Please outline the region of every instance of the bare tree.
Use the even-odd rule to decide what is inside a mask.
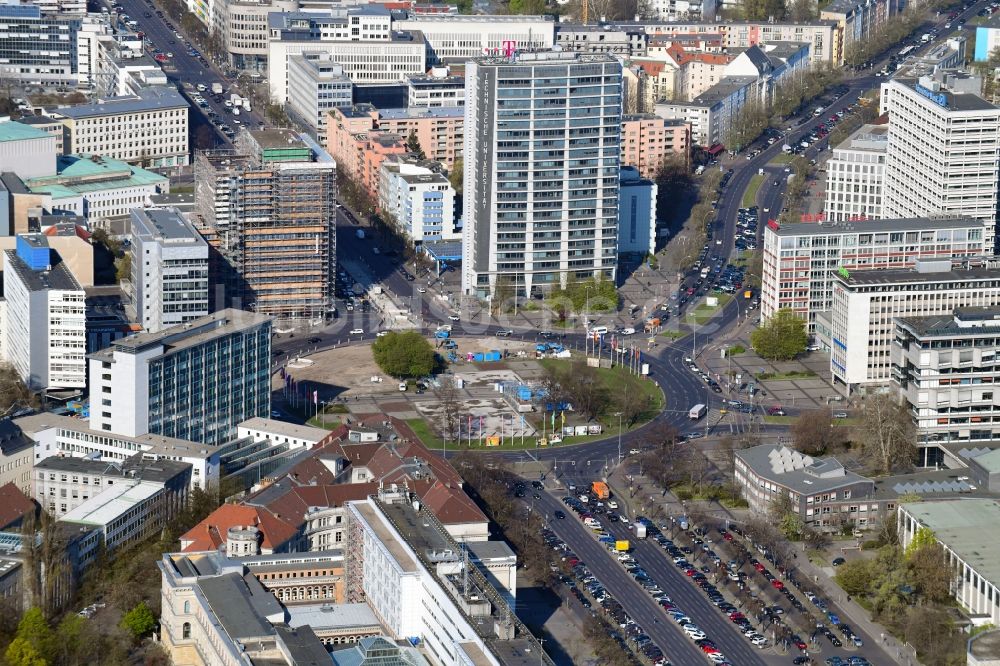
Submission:
[[[446,441],[460,439],[460,413],[462,406],[453,377],[443,376],[440,388],[436,389],[436,395],[441,407],[441,423],[442,435]]]
[[[791,430],[795,448],[806,455],[822,455],[841,442],[840,436],[833,424],[832,412],[829,407],[823,407],[819,409],[802,412],[797,421],[792,425]]]
[[[896,469],[912,467],[916,450],[915,443],[915,430],[913,420],[904,406],[896,402],[894,397],[887,393],[879,393],[866,399],[862,418],[861,441],[864,452],[872,461],[877,472],[889,473]]]

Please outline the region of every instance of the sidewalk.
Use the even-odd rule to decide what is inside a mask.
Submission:
[[[903,645],[891,635],[885,632],[884,628],[870,619],[870,614],[856,602],[849,599],[842,589],[826,574],[804,556],[802,560],[796,559],[796,565],[802,575],[811,580],[820,588],[828,599],[836,603],[838,607],[851,624],[862,629],[869,635],[880,641],[880,645],[889,657],[896,659],[895,663],[907,666],[918,666],[919,664],[911,648]],[[801,547],[805,556],[803,544],[795,544]]]

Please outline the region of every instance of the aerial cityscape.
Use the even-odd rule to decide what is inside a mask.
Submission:
[[[0,657],[0,666],[963,666],[1000,666],[1000,0],[5,0],[0,3]]]

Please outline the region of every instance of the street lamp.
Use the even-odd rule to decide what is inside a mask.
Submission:
[[[585,285],[586,302],[585,309],[585,323],[588,328],[590,324],[589,315],[589,293],[592,288],[590,285]]]
[[[620,465],[622,461],[621,439],[622,435],[622,412],[616,412],[615,415],[618,416],[619,420],[618,439],[617,443],[618,451],[618,464]]]

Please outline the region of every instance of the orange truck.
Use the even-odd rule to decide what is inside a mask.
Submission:
[[[610,492],[607,484],[602,481],[594,481],[592,484],[592,491],[598,500],[607,500],[610,496]]]

